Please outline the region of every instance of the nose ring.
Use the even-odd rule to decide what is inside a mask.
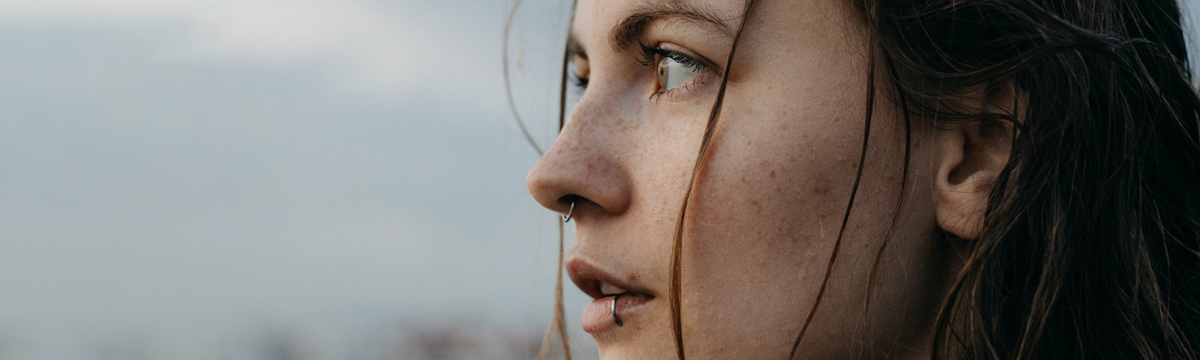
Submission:
[[[623,327],[623,323],[617,315],[616,310],[617,302],[618,298],[626,293],[622,293],[614,296],[610,307],[612,316],[619,327]]]
[[[565,223],[569,222],[572,218],[573,212],[575,206],[575,202],[573,201],[572,200],[568,214],[561,216],[562,217],[562,221]]]

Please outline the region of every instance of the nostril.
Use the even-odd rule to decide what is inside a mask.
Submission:
[[[574,202],[578,202],[585,199],[581,196],[574,194],[568,194],[559,198],[557,202],[564,204],[568,204]]]
[[[572,209],[577,211],[583,203],[588,202],[587,198],[574,194],[569,194],[561,197],[557,200],[557,204],[560,209],[561,207],[563,213],[565,214],[572,211]]]

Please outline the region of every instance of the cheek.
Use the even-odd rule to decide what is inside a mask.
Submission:
[[[700,177],[689,212],[684,265],[685,291],[702,300],[696,303],[694,312],[705,328],[704,334],[720,334],[757,349],[776,349],[793,341],[795,326],[806,316],[823,274],[850,194],[861,149],[862,114],[854,114],[854,99],[820,101],[828,110],[801,110],[785,106],[753,104],[746,100],[731,101],[726,104],[752,104],[744,107],[731,107],[716,138],[710,159]],[[756,108],[784,108],[776,112],[757,112]],[[720,323],[703,322],[702,318],[723,319]],[[709,339],[715,343],[726,343],[731,340]]]
[[[852,99],[835,99],[821,102],[831,106],[826,109],[799,110],[791,108],[765,114],[752,109],[769,107],[748,107],[734,110],[723,126],[695,191],[694,220],[698,225],[696,232],[713,241],[697,241],[693,247],[701,253],[748,253],[754,258],[805,257],[821,247],[835,236],[852,187],[861,149],[862,115],[853,113]]]

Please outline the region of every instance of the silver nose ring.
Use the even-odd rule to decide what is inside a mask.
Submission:
[[[614,296],[610,307],[612,316],[619,327],[623,327],[623,323],[616,313],[616,307],[618,298],[626,293],[622,293]]]
[[[569,222],[572,218],[573,212],[575,205],[575,201],[571,202],[570,208],[568,214],[561,216],[562,217],[562,221],[565,223]]]

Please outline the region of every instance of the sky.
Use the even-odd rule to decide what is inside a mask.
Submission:
[[[0,311],[0,359],[78,359],[125,341],[144,343],[151,358],[216,358],[224,356],[208,350],[279,328],[324,340],[375,326],[434,327],[463,322],[541,333],[552,305],[556,236],[555,215],[541,208],[528,195],[523,178],[538,155],[522,137],[505,101],[500,42],[508,1],[230,0],[5,0],[0,7],[0,115]],[[518,30],[520,48],[555,41],[562,6],[534,1]],[[536,71],[515,68],[538,62],[523,58],[513,63],[517,85],[535,89]],[[538,91],[523,91],[525,108],[537,108]]]
[[[523,179],[538,155],[522,136],[506,102],[502,60],[503,25],[511,0],[0,0],[0,154],[0,359],[264,359],[236,351],[243,342],[284,333],[316,347],[321,359],[354,358],[343,350],[385,328],[403,332],[467,324],[528,334],[536,344],[551,311],[557,244],[556,216],[531,200]],[[510,60],[518,108],[544,150],[553,139],[554,82],[567,16],[563,1],[528,0],[516,18]],[[567,283],[567,318],[575,323],[586,298]],[[587,342],[577,330],[573,340]]]

